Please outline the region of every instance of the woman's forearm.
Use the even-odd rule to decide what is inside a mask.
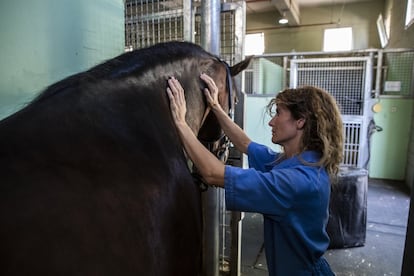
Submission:
[[[247,148],[251,140],[246,134],[226,113],[220,106],[215,106],[211,108],[219,122],[221,127],[226,135],[239,151],[243,153],[247,153]]]
[[[224,172],[225,168],[224,164],[220,161],[209,151],[202,145],[194,134],[191,129],[186,123],[183,123],[176,126],[184,146],[186,152],[189,157],[197,168],[203,178],[209,185],[213,185],[217,186],[224,187]]]

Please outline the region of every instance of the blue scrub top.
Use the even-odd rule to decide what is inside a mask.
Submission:
[[[249,170],[230,166],[225,167],[225,197],[227,209],[232,210],[261,213],[264,217],[264,239],[269,275],[293,276],[298,275],[310,275],[314,265],[325,252],[329,244],[329,239],[326,229],[328,218],[328,210],[330,194],[330,184],[329,177],[325,169],[319,166],[305,165],[303,161],[314,163],[319,160],[320,154],[313,151],[307,151],[299,155],[282,161],[276,162],[279,153],[274,152],[265,146],[252,142],[248,145]]]

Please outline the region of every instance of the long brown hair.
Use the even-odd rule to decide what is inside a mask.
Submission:
[[[340,164],[343,157],[343,129],[340,111],[335,99],[327,92],[319,88],[311,86],[305,86],[293,89],[287,89],[279,93],[275,98],[271,100],[267,107],[268,112],[272,114],[277,105],[282,105],[289,109],[295,121],[304,117],[305,121],[303,129],[303,134],[300,147],[301,151],[311,150],[319,152],[321,155],[320,161],[314,165],[321,165],[325,167],[329,175],[333,177],[338,173]]]

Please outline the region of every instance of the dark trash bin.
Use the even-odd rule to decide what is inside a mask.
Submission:
[[[365,169],[353,167],[341,167],[338,176],[338,182],[332,186],[330,201],[330,213],[327,227],[327,231],[330,238],[330,243],[329,248],[343,248],[363,246],[365,244],[366,234],[367,208],[368,173]]]

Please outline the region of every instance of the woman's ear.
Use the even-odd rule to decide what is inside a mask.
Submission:
[[[305,118],[301,118],[297,120],[297,128],[299,129],[303,129],[304,126],[306,121]]]

